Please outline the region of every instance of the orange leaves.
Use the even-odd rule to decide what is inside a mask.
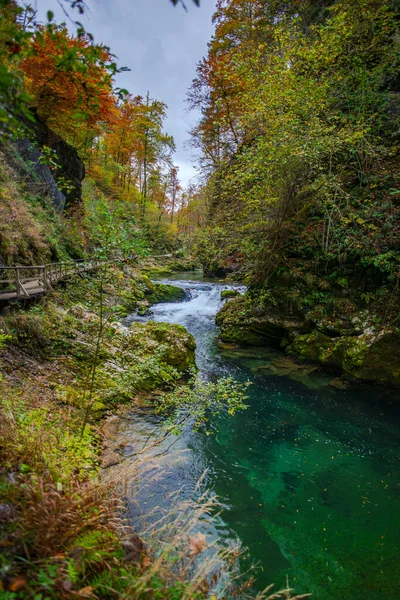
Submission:
[[[26,584],[26,578],[23,576],[19,576],[11,579],[8,586],[10,591],[13,592],[17,592],[23,588]]]
[[[28,92],[32,99],[32,106],[36,109],[39,116],[61,134],[72,133],[82,121],[92,128],[99,122],[111,120],[115,101],[112,89],[112,67],[111,56],[107,48],[90,44],[84,37],[70,37],[66,29],[61,27],[52,26],[45,28],[39,28],[31,44],[31,53],[20,63],[25,76],[25,84]]]

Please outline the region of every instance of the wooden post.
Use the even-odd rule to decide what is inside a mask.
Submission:
[[[19,270],[16,266],[15,270],[16,276],[16,288],[17,298],[20,298],[20,283],[19,274]]]
[[[16,288],[17,296],[18,300],[21,296],[28,297],[29,297],[29,294],[25,289],[20,279],[19,267],[15,267],[16,275]]]
[[[49,289],[49,283],[47,277],[47,268],[45,265],[42,269],[43,275],[43,279],[44,289],[45,293],[48,293]]]

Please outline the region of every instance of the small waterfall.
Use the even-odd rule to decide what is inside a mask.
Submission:
[[[199,369],[208,373],[213,372],[219,372],[223,370],[213,348],[217,331],[215,323],[215,316],[224,301],[220,299],[222,290],[235,288],[241,293],[246,289],[242,286],[236,286],[213,283],[208,283],[192,281],[178,281],[165,279],[159,283],[171,284],[186,290],[186,301],[178,303],[163,303],[153,306],[149,316],[139,318],[135,316],[131,318],[145,322],[152,320],[159,322],[167,322],[182,325],[194,336],[197,346],[196,356]]]

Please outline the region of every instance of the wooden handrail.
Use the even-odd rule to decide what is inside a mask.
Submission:
[[[17,299],[40,295],[44,294],[52,290],[52,284],[57,283],[63,279],[75,273],[80,273],[96,269],[105,264],[108,264],[114,261],[102,261],[95,259],[78,259],[78,260],[58,262],[41,265],[34,265],[0,266],[0,271],[14,271],[15,275],[13,278],[0,280],[0,284],[7,284],[12,287],[4,290],[0,290],[0,300],[8,300]],[[29,276],[23,271],[36,271],[36,275]]]

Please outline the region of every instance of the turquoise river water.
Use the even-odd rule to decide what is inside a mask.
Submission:
[[[400,548],[400,483],[399,470],[400,410],[394,393],[378,388],[358,386],[345,388],[333,377],[308,368],[299,368],[275,349],[221,350],[216,343],[215,315],[220,305],[220,292],[228,286],[197,280],[193,273],[172,282],[187,290],[188,300],[178,304],[161,304],[153,307],[152,320],[183,324],[195,337],[197,344],[197,365],[208,376],[231,376],[240,381],[251,381],[248,409],[232,417],[217,417],[212,424],[215,433],[211,436],[188,430],[178,444],[186,450],[185,460],[177,463],[152,490],[150,503],[159,504],[168,492],[181,485],[190,496],[199,476],[206,470],[206,485],[216,493],[224,506],[215,526],[220,539],[239,538],[249,552],[242,565],[245,569],[252,561],[258,564],[256,587],[260,589],[273,581],[278,586],[286,584],[286,575],[298,593],[312,592],[314,600],[396,600],[400,592],[399,552]]]

